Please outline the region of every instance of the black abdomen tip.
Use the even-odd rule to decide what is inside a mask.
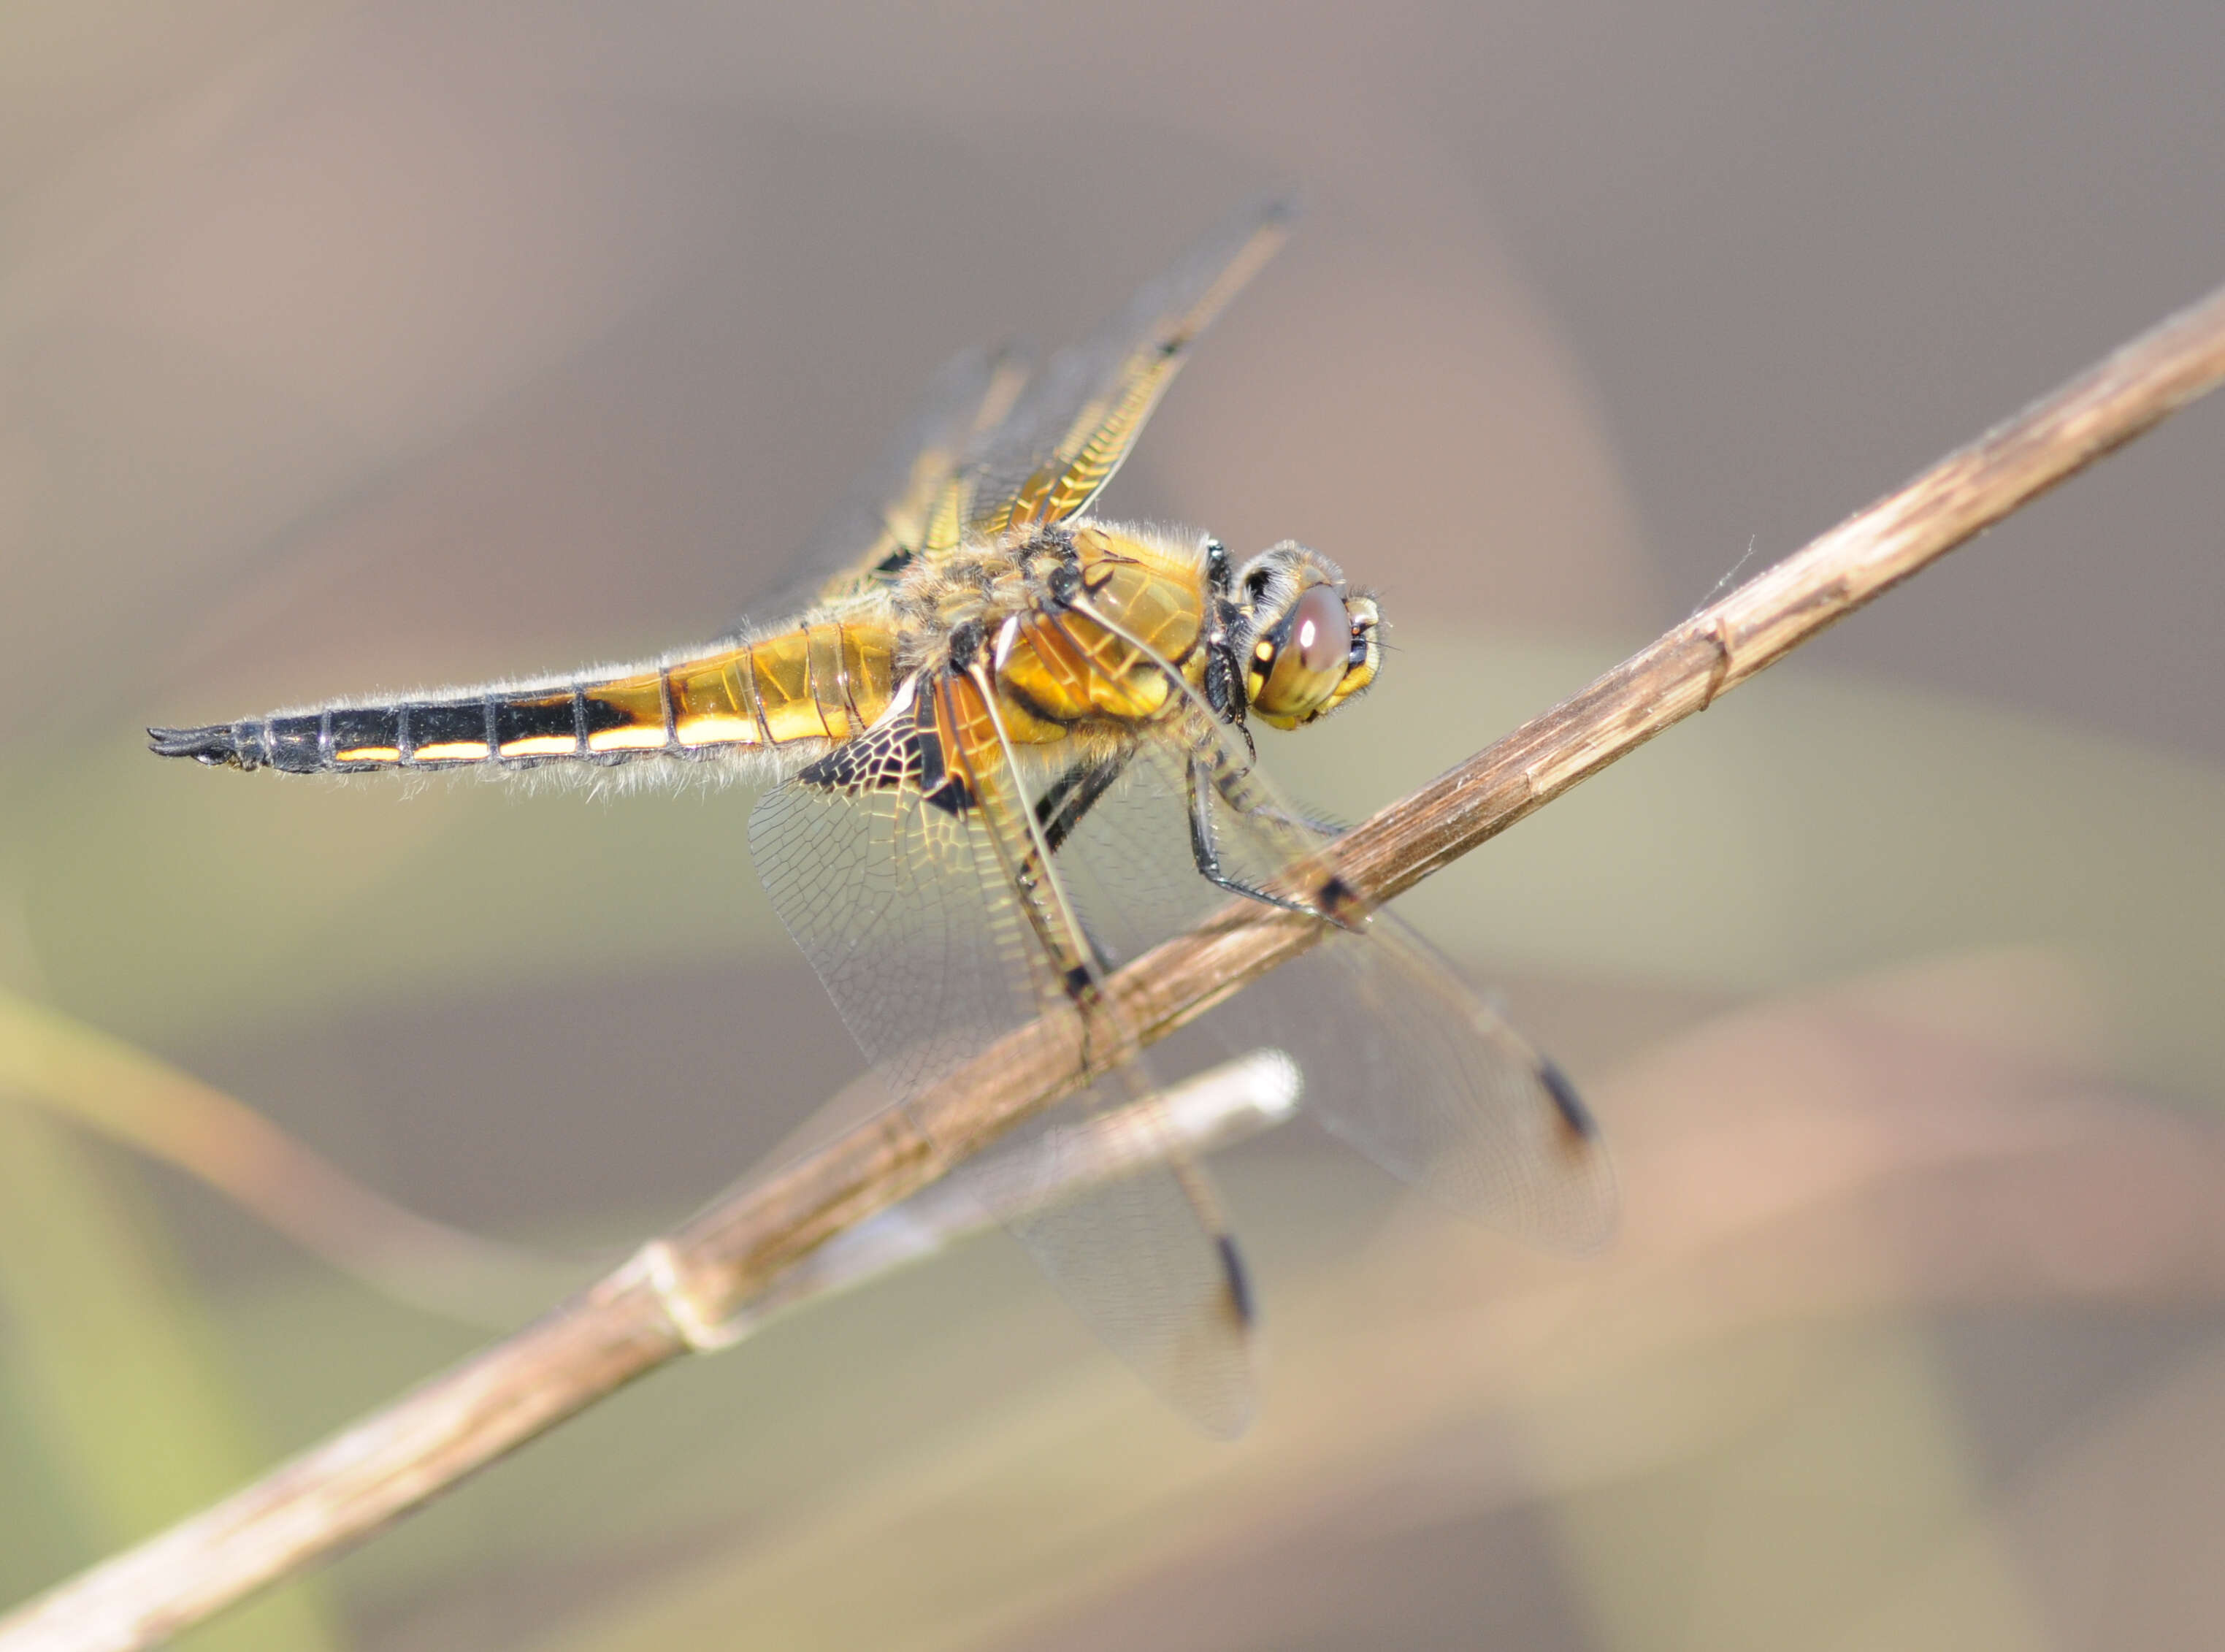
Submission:
[[[235,727],[227,725],[186,728],[149,728],[150,749],[158,755],[176,758],[190,758],[205,765],[250,768],[261,766],[244,751]]]

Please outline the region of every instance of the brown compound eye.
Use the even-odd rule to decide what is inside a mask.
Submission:
[[[1341,590],[1336,586],[1318,583],[1305,591],[1284,620],[1261,643],[1261,652],[1271,658],[1255,660],[1252,704],[1260,715],[1272,721],[1300,721],[1311,715],[1329,702],[1348,669],[1353,642],[1353,623]]]

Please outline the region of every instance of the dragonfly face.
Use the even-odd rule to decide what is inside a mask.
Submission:
[[[1279,797],[1256,766],[1247,718],[1286,729],[1317,721],[1367,689],[1380,665],[1379,609],[1325,556],[1288,541],[1235,568],[1218,541],[1096,520],[1088,514],[1201,329],[1283,239],[1290,208],[1270,199],[1240,209],[1090,340],[1028,377],[1011,353],[968,353],[939,374],[911,424],[806,549],[804,599],[731,640],[620,670],[303,709],[150,734],[157,753],[218,766],[300,773],[434,769],[725,766],[772,785],[750,816],[751,855],[777,909],[910,1121],[952,1159],[983,1146],[947,1134],[936,1087],[1006,1033],[1042,1016],[1075,1021],[1093,1078],[1081,1094],[986,1154],[1048,1164],[1106,1115],[1153,1149],[1002,1217],[1069,1299],[1150,1382],[1212,1431],[1233,1433],[1250,1415],[1249,1288],[1208,1180],[1155,1126],[1160,1087],[1105,984],[1110,972],[1235,895],[1324,919],[1323,943],[1216,1013],[1245,1041],[1283,1048],[1303,1069],[1309,1106],[1334,1134],[1457,1208],[1551,1245],[1596,1244],[1613,1223],[1613,1175],[1570,1084],[1390,914],[1354,911],[1329,837]]]
[[[1372,595],[1348,595],[1342,574],[1324,557],[1293,542],[1284,542],[1248,563],[1236,581],[1241,594],[1231,645],[1245,666],[1245,696],[1252,711],[1275,727],[1288,728],[1316,720],[1368,688],[1380,664],[1379,611]]]

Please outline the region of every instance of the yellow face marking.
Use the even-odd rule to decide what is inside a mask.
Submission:
[[[759,744],[757,720],[725,715],[703,715],[678,720],[675,724],[675,736],[681,746],[699,747],[717,744]]]
[[[602,730],[590,734],[587,743],[588,751],[596,753],[619,750],[651,749],[662,747],[666,744],[666,737],[662,726],[637,728],[618,728]]]
[[[418,747],[414,753],[415,760],[422,762],[485,760],[489,755],[489,747],[485,741],[452,741]]]
[[[504,757],[542,755],[575,755],[579,748],[574,736],[552,736],[523,737],[504,743],[500,753]]]
[[[384,747],[362,747],[337,751],[333,753],[335,761],[345,763],[372,762],[399,762],[401,754],[397,748]]]

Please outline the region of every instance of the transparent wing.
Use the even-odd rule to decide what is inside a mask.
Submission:
[[[1014,345],[995,349],[973,348],[961,353],[939,368],[899,431],[818,525],[771,594],[752,607],[752,613],[768,616],[856,594],[890,582],[925,542],[931,517],[971,447],[1008,415],[1027,376],[1026,352]]]
[[[1307,1013],[1281,1015],[1277,1026],[1299,1029],[1281,1039],[1305,1071],[1317,1114],[1328,1129],[1385,1168],[1455,1210],[1547,1249],[1582,1255],[1604,1245],[1617,1226],[1618,1202],[1612,1164],[1594,1122],[1566,1077],[1462,981],[1446,961],[1393,913],[1378,912],[1364,933],[1339,932],[1277,974],[1291,977],[1270,989],[1287,1004],[1334,1001],[1350,1008],[1331,1024]]]
[[[977,442],[938,515],[935,529],[954,543],[959,525],[992,535],[1019,524],[1058,522],[1083,510],[1112,479],[1201,331],[1281,245],[1296,207],[1290,197],[1276,195],[1253,199],[1209,232],[1087,342],[1060,352],[1022,394],[1006,417]]]
[[[1062,351],[1031,385],[1025,352],[1015,346],[962,351],[936,372],[904,425],[818,526],[783,577],[750,613],[765,618],[886,586],[914,556],[954,548],[967,528],[991,534],[1023,521],[1057,521],[1080,511],[1112,477],[1198,334],[1279,245],[1296,206],[1287,197],[1264,197],[1248,203],[1199,243],[1087,343]]]
[[[1079,1013],[1011,886],[1011,849],[998,843],[983,809],[952,811],[922,780],[911,727],[898,719],[860,737],[847,772],[871,781],[843,785],[816,767],[767,795],[751,818],[751,852],[775,905],[897,1103],[931,1137],[934,1130],[915,1102],[1003,1035],[1043,1014]],[[1172,1155],[1150,1155],[1112,1179],[1055,1172],[1068,1143],[1081,1153],[1089,1121],[1116,1109],[1148,1130],[1154,1087],[1141,1064],[1131,1061],[1008,1138],[1000,1149],[1030,1155],[1034,1173],[1077,1188],[1069,1197],[1003,1217],[1066,1299],[1148,1382],[1211,1433],[1233,1435],[1247,1424],[1252,1409],[1248,1293],[1201,1172]],[[1097,1048],[1122,1048],[1116,1029],[1091,1028]]]
[[[1359,931],[1331,930],[1312,950],[1246,988],[1208,1019],[1235,1045],[1272,1045],[1291,1054],[1304,1073],[1304,1103],[1328,1129],[1381,1166],[1463,1214],[1549,1249],[1581,1254],[1604,1242],[1615,1228],[1618,1200],[1611,1163],[1595,1127],[1570,1083],[1394,913],[1377,912]],[[1059,855],[1093,940],[1115,965],[1193,924],[1229,897],[1199,874],[1191,848],[1192,799],[1202,791],[1213,812],[1211,831],[1225,874],[1249,886],[1302,888],[1328,874],[1328,837],[1282,801],[1224,728],[1203,715],[1172,721],[1140,746],[1119,777],[1072,827]]]

